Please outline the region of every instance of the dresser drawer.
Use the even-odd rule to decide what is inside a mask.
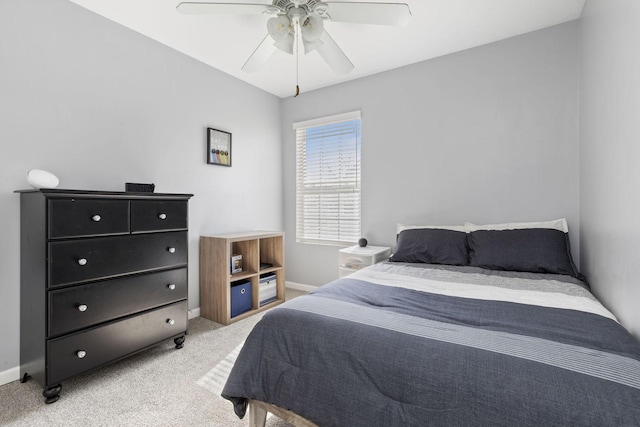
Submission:
[[[183,229],[187,229],[187,201],[181,201],[167,200],[163,201],[145,200],[133,200],[131,203],[131,232],[140,232],[166,230]]]
[[[129,232],[129,201],[125,200],[75,199],[49,199],[49,238],[88,236],[111,234],[123,234]]]
[[[183,301],[136,316],[52,340],[47,341],[47,384],[54,385],[77,374],[104,364],[127,356],[137,351],[169,338],[180,335],[186,331],[187,321],[187,302]],[[172,325],[168,320],[174,320]]]
[[[176,267],[186,265],[188,248],[186,231],[151,234],[132,235],[54,242],[49,242],[49,287],[71,284],[98,279],[161,268]]]
[[[48,295],[49,312],[48,336],[54,336],[102,323],[107,321],[181,300],[187,299],[187,267],[179,269],[132,276],[93,283],[57,290],[50,291]]]

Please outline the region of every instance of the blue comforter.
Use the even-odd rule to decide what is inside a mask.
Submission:
[[[233,402],[237,416],[244,416],[248,399],[265,401],[290,410],[322,426],[542,426],[640,426],[640,345],[579,281],[568,276],[499,272],[469,267],[440,267],[432,265],[381,263],[331,283],[310,294],[292,300],[268,312],[249,335],[221,395]]]

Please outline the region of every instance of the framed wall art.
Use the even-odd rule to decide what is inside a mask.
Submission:
[[[207,163],[210,164],[225,166],[230,167],[231,163],[232,135],[230,133],[211,128],[207,128]]]

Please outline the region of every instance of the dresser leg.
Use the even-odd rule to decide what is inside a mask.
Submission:
[[[27,374],[29,373],[24,373],[23,377],[20,380],[21,383],[24,383],[31,377]]]
[[[180,349],[184,347],[185,336],[182,336],[174,339],[175,347],[176,349]]]
[[[46,388],[43,390],[42,395],[46,398],[45,401],[46,404],[50,404],[56,402],[59,398],[59,394],[61,391],[62,386],[59,384],[52,387]]]

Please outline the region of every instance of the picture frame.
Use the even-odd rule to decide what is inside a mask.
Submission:
[[[222,166],[231,167],[232,163],[232,133],[227,132],[212,128],[207,128],[207,163],[210,164]]]

